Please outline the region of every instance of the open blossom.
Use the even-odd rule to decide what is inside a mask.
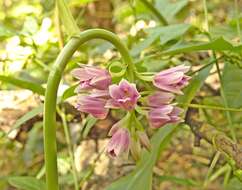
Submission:
[[[126,110],[132,110],[136,106],[138,98],[140,97],[140,95],[136,88],[136,85],[132,83],[129,83],[127,80],[123,79],[122,79],[119,84],[119,85],[114,84],[109,87],[109,93],[111,98],[112,99],[108,100],[106,107],[115,108],[122,108]]]
[[[188,85],[188,81],[190,80],[190,77],[184,74],[188,72],[190,68],[189,66],[181,65],[180,66],[174,67],[160,72],[154,76],[153,84],[158,88],[165,91],[172,92],[178,94],[182,94],[184,93],[180,90],[184,87]]]
[[[107,115],[109,110],[106,107],[105,109],[105,105],[107,100],[102,98],[94,97],[93,97],[89,95],[82,95],[78,97],[77,109],[82,112],[88,113],[95,117],[99,119],[105,119]]]
[[[77,91],[95,88],[97,89],[104,90],[108,88],[108,87],[111,83],[111,76],[107,70],[95,67],[86,66],[86,67],[74,69],[72,72],[72,74],[75,78],[79,79],[80,83],[79,88],[78,86]]]
[[[130,135],[128,129],[126,128],[114,126],[115,128],[110,131],[112,136],[107,146],[107,150],[108,154],[112,157],[116,157],[125,152],[128,152],[130,144]]]
[[[171,103],[174,98],[175,98],[174,94],[172,94],[168,92],[156,91],[156,92],[152,94],[147,97],[147,104],[151,107],[157,107],[167,104]]]
[[[164,105],[157,108],[152,108],[148,113],[148,118],[149,122],[152,127],[157,128],[164,126],[165,124],[172,123],[176,123],[181,121],[181,119],[179,116],[179,115],[182,111],[182,109],[171,105]]]

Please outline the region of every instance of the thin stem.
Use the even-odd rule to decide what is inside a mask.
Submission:
[[[178,105],[180,105],[189,107],[194,108],[209,109],[217,110],[226,111],[238,112],[242,112],[242,109],[231,108],[227,107],[223,107],[208,105],[194,104],[178,103]]]
[[[237,32],[239,39],[239,41],[242,41],[241,30],[240,26],[240,22],[239,11],[238,0],[234,0],[235,12],[236,20]]]
[[[217,61],[223,58],[223,56],[220,57],[215,60],[213,60],[208,63],[202,67],[197,70],[192,72],[191,74],[190,72],[190,75],[194,75],[195,73],[199,72],[204,69],[211,65],[212,64],[213,64]]]
[[[58,56],[49,75],[47,85],[45,96],[44,113],[44,141],[45,155],[46,177],[46,184],[47,190],[59,190],[58,184],[57,161],[56,135],[56,110],[57,96],[57,92],[62,75],[67,64],[76,50],[84,43],[92,39],[102,39],[106,40],[110,42],[117,48],[120,53],[122,57],[124,62],[128,68],[128,71],[131,79],[135,78],[134,77],[134,66],[130,55],[128,50],[119,38],[114,34],[108,31],[101,29],[90,29],[92,30],[87,30],[81,33],[78,36],[72,37],[62,50]]]
[[[60,110],[58,106],[57,108],[57,111],[61,118],[63,126],[65,136],[68,149],[68,153],[71,160],[72,171],[71,169],[71,171],[73,176],[74,182],[75,190],[78,190],[79,189],[78,184],[78,176],[77,171],[75,165],[74,156],[74,152],[73,147],[71,143],[69,129],[66,118],[65,112],[64,110]]]
[[[164,16],[153,6],[153,4],[146,0],[140,0],[140,2],[142,2],[146,7],[147,8],[156,16],[163,25],[168,25],[168,23]]]
[[[212,51],[213,59],[214,57],[217,73],[219,77],[220,85],[220,90],[221,96],[223,100],[225,107],[228,108],[228,103],[225,95],[225,91],[222,82],[222,77],[217,58],[216,53],[215,51]],[[234,131],[232,119],[231,115],[229,111],[226,111],[226,117],[228,121],[229,127],[230,132],[233,140],[236,142],[236,136]],[[211,40],[211,38],[209,32],[209,25],[208,18],[207,1],[205,0],[203,0],[204,12],[206,24],[207,32],[207,34],[210,40]]]
[[[217,151],[212,161],[207,173],[203,186],[206,187],[208,185],[209,177],[211,176],[212,172],[216,165],[216,164],[218,161],[220,157],[220,154],[222,154],[218,151]]]
[[[207,2],[206,0],[203,0],[204,13],[205,19],[205,29],[208,33],[209,31],[209,26],[208,15]]]

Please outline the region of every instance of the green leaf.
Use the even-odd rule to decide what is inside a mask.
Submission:
[[[188,0],[170,1],[172,0],[156,0],[155,3],[155,5],[162,15],[168,20],[172,20],[175,16],[177,14],[188,4]]]
[[[78,34],[80,31],[71,13],[65,0],[57,0],[57,4],[60,18],[63,24],[68,35],[71,36],[75,34]]]
[[[209,75],[211,68],[212,70],[212,65],[210,65],[210,66],[200,71],[197,75],[193,77],[189,84],[184,90],[184,94],[183,96],[179,96],[177,100],[178,100],[179,103],[188,104],[190,103],[202,86],[204,82]]]
[[[45,90],[41,85],[28,81],[16,78],[12,76],[10,76],[0,75],[0,81],[2,81],[8,83],[9,83],[18,87],[30,90],[35,93],[40,94],[38,95],[43,95],[45,94]]]
[[[32,127],[30,131],[28,131],[28,137],[25,144],[24,148],[23,157],[26,164],[28,164],[32,162],[35,155],[41,151],[42,151],[42,138],[40,134],[42,130],[43,123],[41,120],[40,122],[36,122],[33,127]]]
[[[131,173],[126,176],[121,178],[106,188],[105,190],[151,190],[152,186],[152,182],[153,168],[161,151],[165,148],[170,139],[172,134],[176,128],[176,125],[166,125],[166,126],[159,129],[154,135],[151,140],[152,148],[151,152],[144,151],[142,154],[141,159],[137,166]]]
[[[146,48],[150,46],[153,43],[159,38],[160,38],[160,45],[163,45],[169,41],[177,38],[181,36],[188,31],[188,29],[192,26],[188,24],[174,24],[176,25],[162,26],[158,26],[147,30],[148,34],[148,37],[133,47],[131,51],[131,54],[135,56],[137,55]]]
[[[0,38],[10,37],[16,34],[16,33],[9,29],[5,26],[1,24],[0,25]]]
[[[242,50],[242,44],[236,46],[231,43],[227,41],[222,37],[220,37],[216,39],[209,42],[200,42],[184,43],[179,43],[173,46],[169,49],[163,52],[165,54],[174,55],[174,54],[191,52],[198,51],[212,50],[217,51],[223,51],[227,50],[231,51],[238,52]]]
[[[8,183],[14,187],[17,188],[21,190],[45,190],[45,184],[44,182],[33,177],[23,176],[18,176],[14,177],[9,177],[8,179]]]
[[[50,10],[54,9],[55,4],[55,0],[42,0],[41,3],[45,10],[48,11],[52,11]]]
[[[87,120],[84,127],[82,134],[83,138],[86,138],[92,128],[96,123],[98,121],[97,118],[94,117],[90,115],[88,115]]]
[[[225,94],[226,100],[227,98],[228,106],[231,107],[238,108],[242,107],[242,69],[230,63],[226,63],[223,71],[222,78],[222,84],[224,88]]]
[[[75,90],[77,88],[78,84],[74,84],[76,85],[71,86],[65,90],[61,98],[61,101],[64,101],[69,98],[76,95]]]
[[[238,180],[238,179],[234,177],[235,178],[233,178],[230,180],[228,185],[226,186],[225,186],[224,190],[242,190],[242,182]]]
[[[41,113],[43,112],[43,105],[41,104],[40,106],[33,109],[25,114],[15,122],[15,123],[12,127],[10,131],[7,133],[11,133],[11,131],[20,127],[21,127],[21,125],[25,123],[29,120]]]
[[[161,182],[165,181],[169,181],[180,185],[189,186],[198,186],[199,184],[195,181],[190,179],[180,178],[173,176],[167,176],[163,175],[165,176],[158,176],[158,178]]]

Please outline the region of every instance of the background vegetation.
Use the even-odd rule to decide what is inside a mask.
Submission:
[[[241,124],[242,120],[242,35],[241,31],[242,23],[242,2],[238,0],[231,1],[223,0],[155,0],[151,1],[141,0],[69,0],[57,8],[54,1],[20,0],[1,0],[0,5],[0,137],[0,189],[6,190],[15,189],[33,190],[44,189],[44,165],[42,127],[44,94],[48,75],[58,54],[76,29],[82,31],[91,28],[103,28],[115,32],[126,43],[135,61],[135,65],[139,71],[157,72],[164,68],[184,63],[193,67],[189,75],[193,77],[190,85],[186,88],[184,96],[179,97],[178,102],[187,111],[185,123],[179,125],[162,128],[155,133],[148,130],[154,147],[150,153],[145,152],[137,166],[133,160],[112,160],[103,151],[107,141],[107,133],[112,125],[121,116],[111,113],[106,120],[98,121],[91,117],[76,111],[74,94],[75,82],[70,74],[70,70],[81,64],[100,64],[107,65],[120,61],[120,57],[110,44],[101,40],[94,40],[82,46],[68,65],[58,93],[58,126],[57,130],[58,150],[58,166],[60,177],[61,189],[74,189],[74,184],[78,183],[79,188],[98,190],[118,190],[129,189],[136,190],[163,189],[167,190],[180,189],[242,190],[242,152],[241,148],[242,136]],[[74,19],[65,11],[69,8]]]

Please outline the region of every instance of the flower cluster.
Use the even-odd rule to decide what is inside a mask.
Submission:
[[[132,155],[138,159],[138,151],[141,144],[147,149],[150,150],[150,144],[149,139],[141,124],[135,115],[135,110],[137,106],[138,102],[140,102],[139,106],[145,110],[149,109],[146,113],[147,119],[151,127],[158,128],[168,123],[177,123],[181,121],[179,114],[183,111],[172,103],[175,97],[175,94],[183,94],[181,90],[188,84],[190,77],[184,74],[189,71],[189,66],[181,65],[176,67],[159,72],[153,78],[154,90],[148,96],[140,98],[141,96],[137,89],[135,84],[129,82],[125,79],[120,80],[119,84],[112,84],[112,78],[107,70],[100,68],[87,66],[75,69],[72,71],[72,75],[80,81],[76,91],[79,94],[76,108],[82,112],[88,113],[99,119],[106,119],[110,109],[121,109],[127,111],[126,116],[118,122],[114,124],[109,133],[111,138],[107,146],[107,151],[111,157],[116,157],[130,150]]]
[[[168,123],[176,123],[181,121],[181,119],[179,115],[182,111],[182,109],[171,104],[171,103],[175,97],[174,93],[175,94],[182,94],[184,93],[180,90],[184,87],[188,85],[188,81],[191,80],[189,76],[185,75],[185,73],[189,71],[190,66],[187,66],[181,65],[176,67],[162,71],[154,76],[154,78],[153,82],[154,86],[158,88],[160,90],[147,97],[147,103],[150,108],[150,110],[148,113],[148,118],[149,122],[152,127],[158,128]]]

